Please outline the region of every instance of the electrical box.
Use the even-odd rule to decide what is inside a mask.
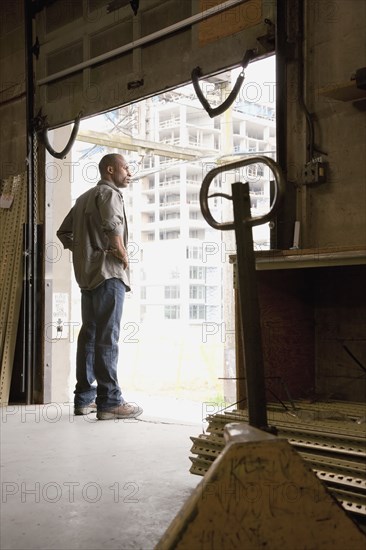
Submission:
[[[52,339],[63,339],[68,338],[69,334],[69,295],[66,293],[53,293],[52,302]]]
[[[327,163],[323,162],[324,161],[320,158],[314,159],[306,164],[303,169],[302,178],[302,183],[307,185],[314,184],[320,184],[326,182],[327,168]]]

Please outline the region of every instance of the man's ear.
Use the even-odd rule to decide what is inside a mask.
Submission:
[[[110,165],[108,165],[107,169],[108,173],[113,174],[113,167]]]

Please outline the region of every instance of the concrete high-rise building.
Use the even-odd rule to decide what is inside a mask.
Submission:
[[[131,230],[132,274],[134,283],[140,290],[138,298],[140,305],[140,319],[182,321],[189,324],[208,322],[221,322],[223,318],[223,288],[224,266],[228,261],[229,253],[234,253],[233,239],[228,240],[223,233],[212,229],[203,218],[199,202],[199,194],[202,181],[207,172],[218,164],[247,155],[275,155],[275,109],[267,105],[242,101],[235,104],[228,114],[210,119],[194,95],[190,86],[160,95],[137,104],[137,123],[134,132],[135,138],[153,143],[170,145],[192,157],[187,160],[154,154],[153,150],[140,150],[140,168],[133,185],[126,192]],[[252,165],[245,172],[245,179],[249,181],[253,216],[263,213],[269,205],[269,171],[262,165]],[[269,248],[269,230],[267,225],[255,229],[255,247]],[[220,197],[210,200],[211,209],[219,220],[222,209],[229,210]],[[230,188],[224,177],[213,180],[212,188],[217,192],[224,188],[227,193]]]

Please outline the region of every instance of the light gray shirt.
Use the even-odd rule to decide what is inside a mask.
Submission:
[[[122,262],[110,252],[110,242],[108,236],[121,235],[126,249],[128,242],[128,230],[122,191],[110,181],[100,180],[97,185],[80,196],[62,223],[57,234],[65,249],[71,249],[73,256],[73,263],[76,280],[81,289],[91,290],[97,287],[107,279],[114,278],[120,278],[126,286],[126,290],[130,291],[129,269],[124,270]]]

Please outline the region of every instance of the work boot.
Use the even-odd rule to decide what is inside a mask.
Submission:
[[[143,409],[137,405],[132,403],[125,403],[123,404],[111,409],[99,411],[97,412],[97,416],[98,420],[124,419],[135,418],[143,413]]]
[[[75,406],[74,409],[74,415],[86,415],[92,413],[96,413],[97,411],[97,407],[95,402],[93,402],[89,404],[84,406]]]

